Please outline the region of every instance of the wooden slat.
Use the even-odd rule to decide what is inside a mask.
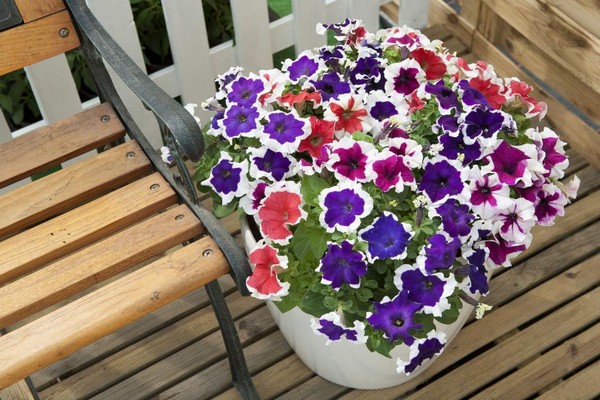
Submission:
[[[546,0],[549,4],[559,9],[594,35],[600,39],[600,25],[598,22],[600,19],[600,3],[596,0]]]
[[[81,204],[86,201],[102,195],[152,171],[150,162],[136,142],[130,141],[121,145],[57,172],[0,196],[0,209],[4,212],[0,213],[0,237],[44,220]]]
[[[429,24],[432,25],[443,24],[452,32],[454,36],[467,46],[467,48],[471,48],[472,38],[475,27],[469,23],[466,19],[456,14],[456,12],[447,4],[442,0],[429,0]]]
[[[570,18],[557,8],[549,4],[547,0],[483,0],[486,5],[512,26],[537,45],[556,62],[568,69],[591,88],[600,94],[600,71],[598,67],[600,63],[600,40]],[[573,60],[577,60],[577,68],[573,68]]]
[[[16,70],[53,56],[60,54],[78,47],[80,43],[72,22],[67,11],[60,12],[8,30],[0,32],[0,53],[2,57],[0,61],[0,75]],[[69,35],[63,38],[59,35],[59,31],[64,28],[69,30]]]
[[[0,285],[83,246],[103,238],[112,233],[165,208],[174,203],[176,198],[173,191],[159,174],[155,173],[120,189],[20,234],[12,237],[0,243],[0,257],[3,261],[0,265]]]
[[[109,143],[123,136],[126,131],[109,104],[104,104],[97,107],[65,119],[51,125],[21,136],[9,142],[0,145],[0,158],[4,166],[0,170],[0,188],[51,166]],[[102,122],[101,118],[106,115],[110,119],[106,122]]]
[[[495,383],[471,398],[471,400],[504,399],[527,398],[534,394],[548,385],[595,358],[600,352],[600,324],[596,324],[584,332],[537,358],[530,363],[519,369],[507,377]]]
[[[4,389],[0,390],[0,400],[36,400],[33,396],[25,380],[22,380]]]
[[[63,0],[14,0],[24,22],[26,23],[31,21],[57,12],[65,9],[65,5]]]
[[[117,329],[142,317],[148,313],[198,288],[228,272],[229,267],[223,255],[211,238],[205,237],[92,293],[73,302],[68,305],[0,338],[0,387],[4,387],[57,360]]]
[[[185,241],[190,240],[202,232],[201,224],[186,206],[181,205],[91,245],[80,251],[63,258],[48,266],[0,288],[0,296],[3,300],[0,309],[0,326],[8,326],[26,317],[87,288],[96,283],[101,282],[122,271]],[[61,279],[54,279],[59,275]]]
[[[600,141],[600,134],[589,126],[565,106],[553,97],[542,91],[537,91],[537,97],[547,103],[549,111],[547,118],[564,139],[593,165],[600,170],[600,146],[597,145]],[[475,32],[473,40],[473,44],[472,51],[494,66],[499,73],[506,76],[515,76],[528,82],[532,79],[527,75],[505,55],[489,41],[479,33]]]
[[[473,26],[477,26],[480,9],[481,4],[481,0],[458,0],[460,7],[460,15]]]
[[[598,378],[600,375],[600,361],[595,362],[595,363],[574,375],[560,384],[545,392],[536,399],[541,400],[554,400],[558,399],[567,400],[597,399],[600,394],[600,385],[598,382]]]

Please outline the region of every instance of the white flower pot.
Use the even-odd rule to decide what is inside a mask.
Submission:
[[[405,345],[398,346],[391,352],[392,358],[387,358],[377,353],[370,352],[364,344],[356,344],[343,340],[326,345],[326,337],[315,335],[311,327],[312,316],[296,308],[283,314],[272,301],[267,301],[267,305],[282,334],[298,356],[310,369],[323,378],[340,385],[352,388],[365,389],[379,389],[399,385],[417,376],[429,367],[436,357],[426,361],[411,374],[407,376],[396,372],[396,361],[399,357],[404,360],[409,360],[409,347]],[[438,331],[445,332],[447,339],[445,348],[463,326],[474,307],[464,303],[458,318],[452,325],[436,324]],[[247,254],[255,247],[256,241],[248,225],[247,219],[244,217],[240,219],[241,232]]]

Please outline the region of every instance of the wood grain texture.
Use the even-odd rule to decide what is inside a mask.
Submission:
[[[600,170],[600,138],[600,134],[588,125],[565,106],[553,97],[542,91],[537,91],[537,98],[547,103],[549,111],[547,117],[552,126],[559,132],[562,138],[566,141],[582,155],[593,165]],[[527,75],[512,61],[482,35],[475,31],[472,51],[495,67],[499,74],[506,76],[515,76],[526,82],[531,81],[531,77]]]
[[[600,93],[600,45],[599,39],[546,0],[482,0],[489,7],[504,20],[528,38],[555,61],[567,69],[571,69],[574,74],[596,92]],[[573,60],[577,60],[577,67],[573,68]]]
[[[548,385],[584,365],[600,354],[600,324],[596,324],[587,330],[537,358],[519,369],[507,377],[497,382],[469,399],[474,400],[503,399],[508,400],[518,398],[528,398]]]
[[[536,400],[554,400],[558,399],[567,400],[596,399],[600,396],[600,384],[597,384],[600,373],[600,361],[596,361],[596,362],[549,390],[540,395]]]
[[[173,191],[159,174],[155,173],[76,209],[70,211],[20,234],[0,242],[0,257],[3,261],[0,265],[0,284],[2,284],[95,241],[102,239],[108,235],[174,204],[176,197]],[[154,190],[150,188],[154,185],[160,185]]]
[[[0,389],[0,400],[35,400],[25,380],[22,380],[4,389]]]
[[[547,0],[549,4],[559,9],[568,16],[597,37],[600,38],[600,3],[596,0]]]
[[[473,26],[477,26],[480,14],[481,0],[458,0],[460,7],[460,15],[468,22]]]
[[[52,174],[0,196],[0,207],[3,211],[0,215],[0,237],[8,233],[12,233],[59,214],[106,193],[151,172],[153,167],[136,142],[130,141],[121,145]]]
[[[159,254],[174,246],[197,236],[203,231],[201,224],[188,208],[182,205],[155,216],[85,248],[20,279],[0,288],[0,296],[3,300],[0,306],[0,326],[9,326],[18,321],[89,287],[94,284],[101,282],[149,258]]]
[[[429,24],[432,25],[442,24],[446,26],[458,40],[460,40],[466,47],[470,49],[472,45],[472,38],[475,27],[464,18],[456,14],[456,12],[447,4],[442,0],[429,0]]]
[[[0,355],[0,387],[6,386],[98,339],[204,285],[229,271],[229,266],[211,238],[205,237],[147,266],[140,269],[25,326],[0,337],[0,348],[4,349]],[[209,257],[204,256],[209,249],[211,254]]]
[[[0,61],[0,75],[28,66],[47,58],[60,54],[78,47],[80,43],[74,27],[67,11],[60,12],[8,30],[0,32],[0,53],[2,57]],[[63,38],[59,35],[59,31],[64,28],[69,30],[69,35]]]
[[[29,22],[54,13],[64,10],[66,7],[63,0],[14,0],[17,7],[25,23]]]
[[[96,107],[19,137],[0,146],[0,158],[3,162],[3,166],[0,170],[0,187],[2,187],[71,158],[102,146],[119,138],[125,134],[125,129],[109,104],[103,104]],[[101,122],[101,116],[109,116],[108,122]]]

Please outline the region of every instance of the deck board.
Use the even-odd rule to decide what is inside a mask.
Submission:
[[[583,180],[578,198],[568,205],[565,217],[558,218],[554,227],[536,228],[532,248],[515,260],[515,267],[495,275],[490,284],[490,294],[483,301],[495,307],[484,319],[476,320],[472,317],[441,357],[424,373],[404,385],[375,391],[353,390],[331,383],[317,376],[302,364],[281,335],[263,303],[239,295],[229,278],[219,279],[244,344],[248,365],[261,398],[300,399],[382,399],[399,397],[413,399],[509,398],[514,399],[536,397],[551,399],[567,398],[590,399],[600,395],[599,373],[600,269],[600,172],[582,156],[570,149],[571,164],[566,175],[576,174]],[[33,382],[40,390],[41,399],[69,399],[92,398],[98,400],[126,399],[193,400],[209,398],[230,399],[240,398],[231,383],[230,373],[218,327],[203,290],[181,300],[33,375]],[[477,59],[476,55],[470,54],[442,27],[426,32],[448,40],[467,60]],[[222,221],[232,234],[240,233],[237,217],[233,215]],[[561,368],[552,368],[556,362]]]

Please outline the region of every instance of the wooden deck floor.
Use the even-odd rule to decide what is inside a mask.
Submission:
[[[491,282],[491,293],[484,301],[494,306],[493,311],[477,322],[472,319],[430,369],[405,385],[378,391],[351,390],[328,382],[309,371],[294,354],[281,335],[263,303],[240,296],[228,278],[221,281],[245,348],[246,357],[261,398],[302,399],[384,399],[400,397],[404,399],[480,399],[503,398],[586,399],[600,396],[600,239],[600,174],[579,155],[570,150],[571,162],[568,174],[577,173],[583,182],[578,199],[568,206],[566,216],[558,219],[552,228],[536,229],[532,248],[519,257],[514,267],[496,275]],[[119,400],[149,399],[174,400],[214,398],[234,399],[239,397],[232,387],[223,343],[205,293],[197,292],[181,300],[33,375],[32,380],[42,399],[96,399]],[[449,47],[464,54],[466,48],[441,28],[428,33],[447,40]],[[237,232],[238,225],[234,216],[223,221],[231,232]],[[21,400],[21,395],[1,396],[2,400]]]

